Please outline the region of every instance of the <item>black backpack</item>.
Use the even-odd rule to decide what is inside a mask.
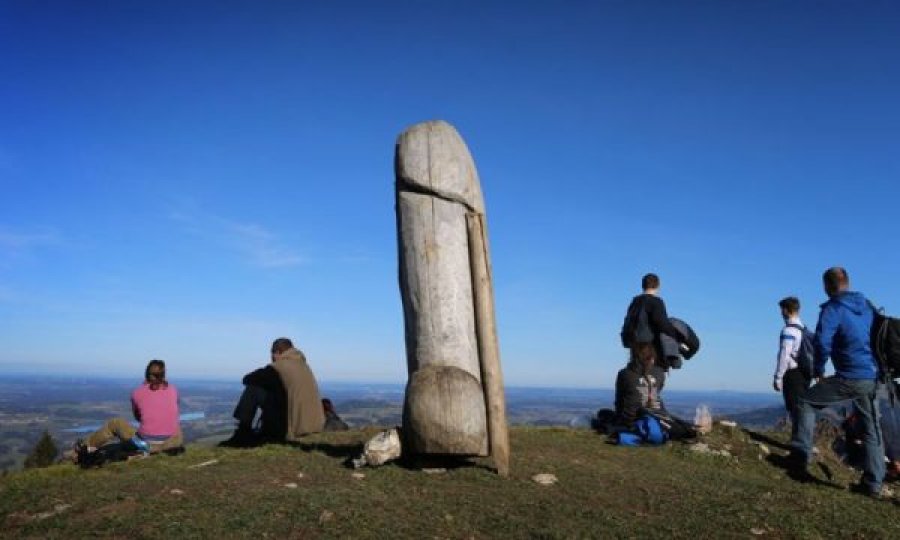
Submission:
[[[801,340],[794,359],[796,362],[801,373],[807,380],[811,380],[814,376],[815,349],[814,334],[807,328],[798,324],[789,324],[786,326],[799,330],[801,334]]]
[[[889,381],[900,376],[900,319],[885,315],[883,309],[878,309],[872,306],[874,313],[870,346],[873,353],[883,373]]]
[[[649,318],[646,308],[644,298],[633,304],[626,315],[622,330],[620,335],[623,347],[629,348],[639,343],[652,343],[655,339],[655,335],[650,325]]]

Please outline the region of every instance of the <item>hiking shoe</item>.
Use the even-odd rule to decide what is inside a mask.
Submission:
[[[788,476],[797,481],[804,483],[815,482],[816,479],[809,469],[809,460],[805,453],[793,449],[787,457],[787,468]]]
[[[881,489],[876,490],[872,490],[869,486],[861,482],[850,485],[849,490],[853,493],[857,493],[876,500],[881,500],[884,496]]]
[[[260,446],[263,442],[255,433],[242,430],[236,430],[230,438],[219,443],[218,447],[235,448],[252,448]]]
[[[78,464],[83,466],[87,463],[89,463],[92,456],[96,449],[89,446],[87,444],[83,439],[78,439],[73,445],[70,451],[65,454],[71,459],[74,464]]]

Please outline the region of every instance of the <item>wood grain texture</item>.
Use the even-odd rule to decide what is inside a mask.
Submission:
[[[467,220],[476,326],[476,332],[487,414],[490,454],[500,476],[509,476],[510,450],[504,388],[496,326],[493,286],[485,219],[484,214],[468,213]]]

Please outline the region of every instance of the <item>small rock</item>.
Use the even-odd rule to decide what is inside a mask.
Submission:
[[[301,479],[305,478],[305,474],[302,472],[298,472],[297,474],[297,478],[300,479]]]
[[[762,528],[756,527],[750,529],[751,534],[752,534],[756,536],[760,536],[766,534],[766,530]]]
[[[205,467],[219,463],[219,459],[212,459],[207,461],[193,465],[192,465],[187,468],[192,469],[197,469]]]
[[[356,479],[360,480],[365,478],[365,473],[355,472],[350,475],[355,479]]]
[[[708,444],[704,443],[696,443],[691,445],[690,446],[690,450],[694,452],[701,453],[709,453],[710,451]]]
[[[423,468],[422,471],[426,474],[442,474],[447,472],[447,468]]]
[[[284,484],[284,487],[290,489],[294,489],[298,488],[298,484],[293,482],[288,483]]]
[[[334,516],[334,513],[328,510],[323,510],[319,517],[319,521],[320,525],[323,525],[328,522],[332,520]]]
[[[718,422],[720,423],[719,424],[723,426],[733,428],[737,427],[737,423],[733,421],[727,420],[722,420]]]
[[[558,482],[558,479],[555,475],[547,473],[541,473],[533,476],[532,479],[535,482],[542,485],[552,485]]]
[[[56,504],[52,510],[35,514],[32,519],[40,521],[44,520],[62,513],[71,508],[72,504]]]
[[[177,489],[172,489],[170,490],[170,494],[179,496],[184,494],[184,491],[176,488]]]
[[[764,444],[760,442],[758,442],[754,444],[756,444],[761,452],[765,455],[769,455],[771,454],[771,450]]]

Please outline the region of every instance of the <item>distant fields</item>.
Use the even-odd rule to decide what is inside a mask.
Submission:
[[[79,435],[64,430],[101,423],[112,416],[130,417],[129,393],[137,383],[134,379],[93,379],[81,377],[0,377],[0,470],[18,469],[44,429],[48,429],[63,449],[69,447]],[[506,389],[510,423],[518,425],[586,427],[591,416],[600,408],[612,406],[613,394],[609,389],[513,388]],[[242,387],[239,382],[203,381],[175,381],[181,393],[181,413],[203,412],[204,419],[182,423],[188,440],[215,441],[233,428],[232,409]],[[404,387],[396,384],[330,384],[322,383],[322,396],[331,398],[345,421],[354,427],[400,425]],[[778,405],[778,395],[712,392],[708,393],[671,391],[666,394],[667,405],[672,412],[690,419],[697,404],[705,403],[711,406],[715,414],[748,415],[749,424],[763,427],[773,425],[782,412],[778,409],[765,409],[773,404]]]

